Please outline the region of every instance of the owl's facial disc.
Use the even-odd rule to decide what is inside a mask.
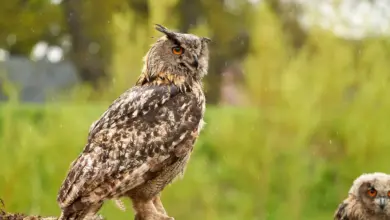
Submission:
[[[363,196],[362,196],[361,200],[367,209],[371,210],[371,212],[381,215],[390,214],[389,212],[390,212],[389,192],[385,186],[376,184],[377,183],[363,183],[361,187],[361,192]]]
[[[197,55],[190,52],[188,54],[187,50],[182,47],[182,46],[175,44],[172,48],[172,52],[175,56],[176,54],[176,59],[179,64],[180,65],[184,66],[190,69],[197,69],[199,66],[198,56]]]
[[[191,72],[196,72],[205,66],[204,62],[202,58],[202,52],[204,44],[202,38],[190,34],[186,34],[176,33],[174,38],[167,36],[167,40],[171,43],[171,53],[177,65],[190,71]],[[207,43],[210,40],[203,40]]]
[[[208,43],[212,41],[206,37],[201,37],[191,34],[175,32],[164,27],[160,25],[156,25],[156,29],[165,35],[165,37],[161,38],[160,45],[160,57],[166,66],[170,65],[169,66],[174,69],[179,69],[178,73],[184,73],[189,74],[199,79],[200,78],[207,74],[208,66]],[[162,57],[161,54],[165,54]]]
[[[178,60],[179,64],[186,67],[190,70],[194,71],[198,69],[199,65],[198,55],[197,54],[190,51],[186,52],[188,53],[185,53],[178,58]]]

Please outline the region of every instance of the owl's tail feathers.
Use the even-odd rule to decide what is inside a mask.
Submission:
[[[75,214],[75,213],[72,215],[66,215],[66,216],[62,213],[60,217],[59,216],[58,220],[104,220],[103,216],[99,215],[88,216]]]
[[[82,213],[70,213],[66,214],[63,211],[58,219],[59,220],[104,220],[104,217],[102,215],[94,214],[88,213],[90,214]]]
[[[63,208],[62,212],[58,220],[85,220],[83,219],[90,220],[104,220],[104,219],[101,215],[97,215],[98,210],[99,211],[103,204],[103,202],[97,203],[98,204],[93,204],[83,203],[80,198],[70,205],[70,206]]]
[[[90,174],[92,173],[93,169],[91,165],[95,159],[90,156],[92,155],[85,155],[81,154],[76,160],[72,162],[70,169],[66,177],[61,186],[57,196],[57,201],[59,205],[62,209],[71,205],[79,196],[81,190],[83,190],[84,185],[87,181],[94,182],[88,178],[91,178]],[[93,147],[90,143],[86,147],[92,148]]]

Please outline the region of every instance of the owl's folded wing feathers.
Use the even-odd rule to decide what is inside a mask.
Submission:
[[[194,133],[202,117],[198,97],[191,93],[186,94],[180,93],[176,86],[163,86],[152,86],[134,87],[126,92],[113,102],[105,113],[91,126],[87,144],[82,154],[72,163],[71,168],[60,190],[57,200],[62,208],[70,205],[76,200],[80,198],[85,201],[95,202],[109,196],[113,196],[117,193],[136,187],[145,181],[144,174],[151,170],[156,170],[172,157],[178,156],[183,149],[175,149],[181,142],[194,140]]]
[[[347,211],[346,209],[348,205],[348,203],[344,201],[340,204],[339,205],[334,215],[334,220],[349,220],[348,216],[347,215]]]

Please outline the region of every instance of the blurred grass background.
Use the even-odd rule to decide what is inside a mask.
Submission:
[[[390,106],[389,79],[390,41],[388,37],[367,38],[356,43],[335,37],[331,32],[315,28],[308,33],[305,43],[298,53],[286,39],[280,19],[266,5],[262,4],[254,8],[250,18],[250,52],[242,61],[245,79],[242,85],[249,100],[246,105],[230,106],[209,103],[206,113],[206,125],[196,146],[184,178],[167,187],[161,197],[169,213],[177,219],[193,220],[198,219],[211,220],[264,219],[319,220],[331,219],[339,202],[345,198],[353,179],[362,173],[376,171],[389,172],[390,139],[388,135],[390,126]],[[110,27],[113,34],[112,59],[109,68],[112,80],[111,84],[103,89],[96,91],[87,85],[80,85],[66,92],[63,97],[46,104],[20,103],[17,99],[17,87],[3,79],[3,89],[10,99],[0,105],[0,196],[5,202],[7,211],[46,215],[58,215],[60,211],[56,203],[57,192],[71,162],[82,150],[86,142],[89,127],[105,110],[112,100],[127,88],[132,86],[142,67],[141,59],[157,34],[153,29],[152,23],[135,27],[131,21],[134,15],[129,12],[114,15]],[[108,219],[128,219],[132,217],[130,202],[126,201],[128,211],[122,212],[108,201],[100,212]],[[158,20],[162,23],[175,24],[162,19],[170,16],[161,9],[172,3],[168,1],[150,1],[152,22]],[[190,32],[205,35],[211,32],[207,25],[199,25]],[[212,85],[206,82],[206,87],[209,91]],[[129,40],[129,33],[136,34]]]

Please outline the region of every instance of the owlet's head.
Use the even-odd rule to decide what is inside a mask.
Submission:
[[[145,63],[143,73],[151,77],[155,76],[162,72],[166,73],[179,75],[191,78],[196,80],[200,80],[207,74],[209,58],[208,47],[209,39],[205,37],[200,37],[195,35],[175,32],[157,24],[156,29],[165,35],[161,37],[152,45],[144,59]]]
[[[372,173],[368,174],[364,174],[359,177],[355,180],[353,185],[350,190],[349,193],[355,196],[363,209],[371,215],[376,216],[386,216],[388,220],[390,217],[390,175],[383,173]]]

